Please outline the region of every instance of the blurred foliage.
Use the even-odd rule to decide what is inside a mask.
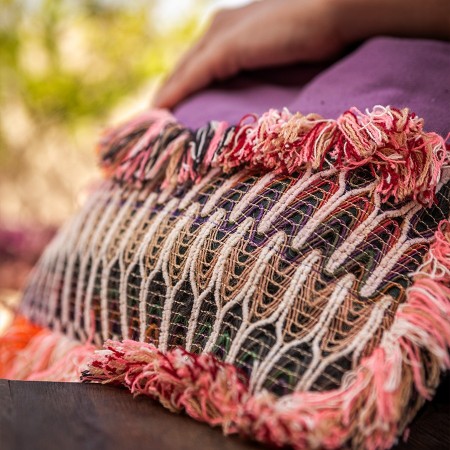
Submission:
[[[55,119],[68,124],[80,118],[97,117],[109,111],[117,101],[152,78],[167,70],[168,62],[179,46],[191,40],[195,29],[195,21],[191,18],[178,28],[169,30],[164,34],[154,32],[152,9],[154,2],[143,0],[117,2],[97,0],[46,0],[30,2],[14,0],[0,0],[1,17],[0,22],[0,102],[18,93],[32,114],[40,120]]]
[[[129,98],[138,95],[142,97],[142,108],[149,103],[151,86],[155,84],[155,79],[166,72],[193,38],[197,30],[197,11],[203,2],[192,0],[192,15],[163,28],[157,26],[155,12],[159,0],[0,0],[0,199],[0,223],[4,216],[18,215],[20,220],[34,218],[38,221],[60,222],[72,210],[65,205],[73,205],[77,193],[86,182],[85,172],[95,165],[86,155],[91,152],[99,129],[110,119],[112,113]]]

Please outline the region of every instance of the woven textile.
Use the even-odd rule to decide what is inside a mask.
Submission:
[[[427,209],[411,201],[398,206],[381,202],[379,195],[373,193],[373,182],[366,172],[347,174],[330,169],[312,175],[306,172],[294,178],[270,175],[259,177],[246,173],[229,176],[217,176],[161,203],[159,194],[127,189],[108,183],[97,192],[73,222],[63,230],[46,253],[26,297],[25,310],[33,320],[84,340],[91,330],[90,310],[94,310],[98,344],[109,338],[128,338],[155,342],[163,351],[180,345],[193,352],[210,352],[250,373],[257,389],[263,386],[281,394],[298,389],[320,390],[338,387],[346,371],[352,368],[379,343],[385,329],[389,328],[398,305],[405,300],[405,291],[412,281],[408,275],[416,270],[426,252],[437,225],[449,212],[450,184],[440,188],[435,206]]]
[[[314,117],[271,112],[259,119],[231,127],[213,122],[196,132],[184,128],[167,115],[151,113],[108,133],[100,145],[102,163],[110,177],[95,191],[80,212],[64,226],[44,254],[28,285],[20,312],[32,321],[83,343],[91,336],[98,347],[108,340],[149,344],[177,367],[178,358],[214,358],[198,365],[200,374],[221,372],[221,364],[237,370],[236,386],[244,382],[249,395],[291,399],[303,393],[319,394],[324,408],[334,392],[343,395],[351,383],[360,383],[359,394],[369,385],[360,380],[360,367],[385,351],[409,351],[409,346],[399,347],[406,325],[398,322],[398,313],[412,304],[411,293],[427,262],[440,225],[450,216],[450,184],[442,166],[447,159],[444,139],[422,132],[420,120],[408,111],[385,108],[367,116],[354,111],[333,122]],[[280,438],[277,431],[251,431],[257,439],[281,445],[334,447],[347,443],[377,448],[390,446],[437,382],[440,368],[433,349],[425,348],[407,357],[422,365],[404,372],[404,392],[383,419],[354,405],[356,393],[346,402],[354,406],[352,421],[359,408],[364,425],[386,420],[389,439],[347,424],[347,435]],[[392,379],[380,360],[380,375],[395,391],[403,379]],[[127,350],[110,346],[106,358],[116,355],[128,367]],[[85,379],[102,380],[96,370],[104,364],[97,361],[85,375]],[[211,423],[224,423],[223,414],[217,413]],[[244,425],[234,425],[228,431],[244,431]],[[299,414],[290,421],[301,423],[306,417]],[[436,353],[447,355],[445,342]],[[191,412],[192,416],[206,420],[197,410]],[[158,391],[162,403],[169,397]],[[329,422],[322,415],[321,429]],[[120,377],[114,368],[112,379]],[[449,333],[447,321],[441,326]],[[397,362],[401,374],[402,357]]]

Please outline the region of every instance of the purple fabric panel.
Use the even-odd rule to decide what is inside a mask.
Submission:
[[[374,38],[364,44],[352,53],[318,76],[301,91],[289,106],[293,110],[317,112],[325,117],[334,118],[353,105],[362,110],[378,104],[409,108],[425,119],[425,129],[446,135],[450,130],[450,43],[440,41],[384,38]]]
[[[177,107],[174,113],[181,122],[193,128],[197,128],[209,120],[216,119],[235,123],[246,113],[261,113],[270,108],[281,108],[286,105],[291,111],[312,112],[321,114],[327,118],[335,118],[350,107],[355,106],[363,110],[379,104],[400,107],[406,106],[425,119],[425,129],[445,135],[450,132],[450,43],[441,41],[379,37],[368,40],[351,53],[328,67],[324,65],[300,65],[242,74],[227,82],[209,88],[191,97]]]
[[[271,108],[280,109],[289,105],[298,94],[301,88],[326,68],[327,64],[318,64],[314,65],[298,65],[272,69],[267,69],[243,73],[225,82],[216,83],[208,88],[193,95],[177,106],[174,113],[181,122],[192,128],[198,128],[210,120],[224,120],[230,123],[237,123],[245,114],[252,113],[260,114]]]

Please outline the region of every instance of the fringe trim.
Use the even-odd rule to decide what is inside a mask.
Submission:
[[[48,329],[35,326],[23,317],[17,317],[4,336],[0,336],[0,378],[33,381],[57,381],[74,382],[80,380],[81,367],[86,365],[88,360],[93,356],[96,347],[88,343],[82,344],[58,333],[53,332]]]
[[[448,161],[448,147],[444,138],[435,133],[423,132],[424,121],[406,108],[400,109],[391,107],[375,106],[372,111],[363,113],[355,108],[346,111],[336,120],[327,120],[316,114],[303,115],[299,113],[291,114],[286,108],[282,111],[270,110],[259,117],[252,115],[245,116],[236,127],[223,122],[211,122],[195,132],[181,126],[171,114],[163,110],[150,110],[105,134],[99,145],[102,167],[119,182],[141,186],[145,183],[162,184],[163,189],[173,189],[178,185],[201,180],[212,167],[219,167],[225,172],[241,168],[249,168],[261,172],[273,171],[282,174],[291,174],[307,168],[320,171],[326,164],[331,164],[342,170],[354,170],[363,166],[368,167],[378,183],[377,190],[385,201],[391,197],[397,202],[411,198],[425,205],[432,204],[444,163]]]
[[[279,398],[266,391],[251,393],[247,379],[233,366],[219,361],[211,354],[196,355],[178,348],[162,354],[154,345],[132,341],[117,342],[107,341],[103,350],[97,352],[82,375],[82,380],[88,382],[112,383],[127,386],[134,395],[142,394],[155,398],[172,411],[185,411],[193,418],[214,425],[221,425],[226,434],[239,433],[259,441],[280,447],[288,445],[296,449],[315,448],[335,449],[348,444],[353,448],[386,449],[394,445],[425,400],[431,397],[438,383],[441,371],[450,368],[449,352],[450,344],[450,223],[444,220],[440,225],[426,260],[414,277],[414,282],[408,292],[408,300],[399,307],[391,328],[384,333],[381,343],[371,355],[362,359],[358,368],[348,373],[340,389],[324,392],[298,392]]]
[[[0,336],[0,378],[6,378],[6,374],[9,370],[19,352],[27,346],[33,337],[34,337],[42,331],[41,327],[32,324],[25,318],[20,316],[16,316],[13,323],[9,327],[4,334]]]

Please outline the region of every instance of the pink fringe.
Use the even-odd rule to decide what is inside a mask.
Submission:
[[[211,354],[196,355],[181,349],[174,349],[164,354],[151,344],[129,341],[119,342],[107,341],[105,350],[97,351],[82,377],[83,381],[120,384],[128,387],[132,393],[151,396],[173,411],[185,410],[190,416],[213,425],[221,425],[225,433],[240,433],[262,442],[280,447],[288,445],[296,449],[315,448],[335,449],[347,444],[357,448],[386,449],[394,445],[426,398],[430,398],[439,381],[440,371],[449,369],[450,326],[450,223],[444,220],[440,225],[426,260],[415,276],[415,280],[408,293],[408,301],[399,307],[391,328],[384,333],[381,343],[369,356],[362,359],[358,368],[348,373],[339,389],[325,392],[298,392],[279,398],[266,391],[251,393],[247,381],[234,366],[217,360]]]
[[[326,159],[340,169],[351,170],[364,166],[368,166],[374,176],[379,182],[377,190],[385,200],[392,196],[398,202],[410,197],[419,202],[428,205],[432,203],[443,164],[447,158],[447,150],[445,140],[435,133],[424,133],[423,128],[423,120],[408,110],[377,106],[373,110],[364,114],[355,108],[345,112],[336,120],[325,120],[320,115],[310,114],[304,117],[301,113],[292,114],[286,109],[282,111],[270,110],[252,123],[240,124],[236,131],[235,138],[231,145],[222,152],[218,163],[227,171],[235,167],[244,166],[261,170],[290,174],[306,167],[321,169]]]
[[[149,161],[154,157],[153,151],[156,150],[153,144],[154,141],[160,133],[167,125],[175,122],[175,118],[167,111],[163,110],[149,110],[113,129],[107,130],[104,135],[99,144],[99,150],[102,154],[102,167],[109,173],[113,172],[117,178],[129,179],[135,172],[138,179],[145,179],[145,170]],[[134,134],[139,130],[146,130],[135,140],[129,136]],[[119,154],[116,154],[114,147],[120,147]],[[120,145],[123,141],[129,141],[124,145]]]
[[[172,411],[177,412],[184,410],[193,418],[215,425],[231,421],[235,418],[237,410],[247,392],[245,379],[234,366],[220,362],[212,354],[194,355],[179,347],[164,354],[151,344],[127,340],[122,342],[108,341],[104,344],[104,350],[97,351],[89,366],[89,373],[83,373],[83,381],[93,380],[128,386],[133,394],[145,394],[157,399],[166,407]]]
[[[74,382],[80,380],[81,368],[86,365],[88,360],[91,359],[96,347],[89,343],[81,344],[58,333],[53,332],[47,329],[44,329],[34,336],[30,341],[26,347],[17,353],[11,366],[3,375],[7,379],[34,381],[57,381]]]
[[[345,112],[335,120],[327,120],[316,114],[303,115],[299,113],[292,114],[286,109],[281,111],[270,110],[259,117],[252,115],[246,115],[236,127],[229,127],[226,122],[210,123],[215,129],[213,138],[207,148],[201,148],[201,143],[196,141],[191,131],[176,123],[176,119],[166,111],[154,110],[148,111],[129,122],[106,134],[100,144],[103,167],[117,179],[126,183],[161,182],[164,189],[189,182],[197,182],[213,167],[219,167],[226,172],[241,167],[251,168],[261,172],[273,171],[277,173],[290,174],[308,168],[319,170],[326,164],[331,164],[342,170],[354,170],[363,166],[368,167],[378,181],[377,190],[385,201],[391,197],[397,202],[410,198],[429,206],[433,201],[444,163],[448,161],[448,150],[445,139],[435,133],[428,133],[423,130],[424,121],[407,109],[377,106],[364,114],[355,108]],[[165,141],[164,132],[168,128],[179,129],[179,135],[171,141]],[[199,161],[193,156],[193,152],[198,153]]]

